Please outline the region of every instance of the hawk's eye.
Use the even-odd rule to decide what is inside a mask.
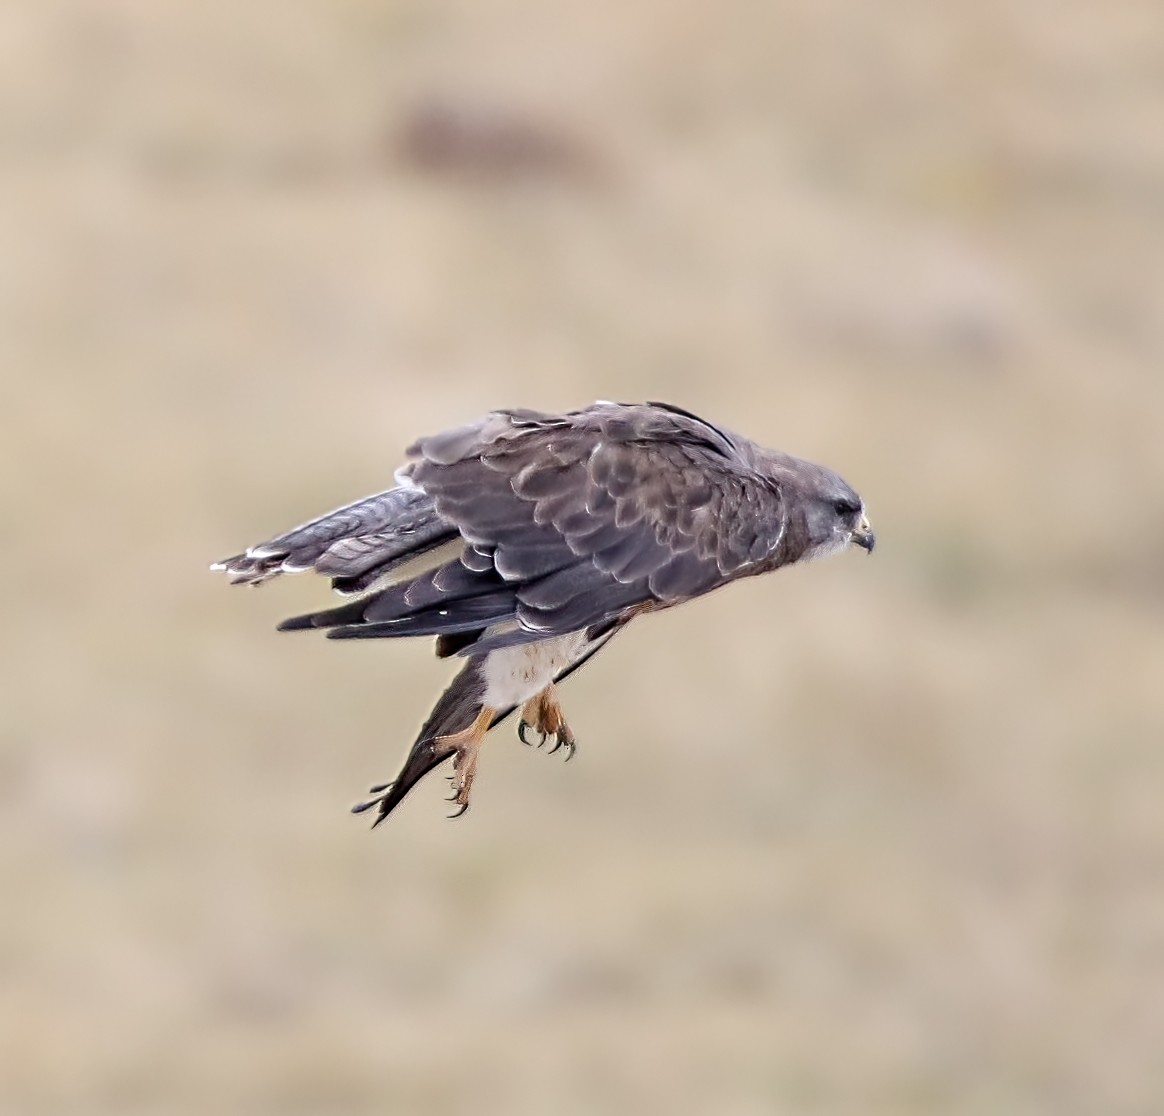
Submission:
[[[842,498],[836,499],[833,503],[833,507],[836,513],[841,516],[848,516],[856,514],[860,511],[860,505],[848,498]]]

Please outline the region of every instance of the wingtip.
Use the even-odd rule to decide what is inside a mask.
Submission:
[[[343,640],[347,639],[360,638],[360,627],[355,625],[349,625],[331,629],[326,632],[326,638],[334,640]]]
[[[280,622],[277,626],[276,630],[282,632],[290,631],[307,630],[315,627],[314,620],[314,614],[307,614],[286,619]]]
[[[379,807],[379,813],[373,821],[371,828],[375,828],[386,818],[392,807],[385,809],[385,805],[396,786],[396,780],[388,783],[373,786],[368,790],[372,797],[355,804],[349,810],[354,815],[361,815],[375,807]]]

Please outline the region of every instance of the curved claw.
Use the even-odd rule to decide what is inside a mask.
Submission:
[[[517,734],[520,741],[527,746],[532,746],[532,742],[526,738],[526,731],[532,727],[526,720],[522,719],[518,725]]]
[[[560,732],[555,735],[555,741],[554,746],[550,749],[549,754],[552,754],[561,749],[565,750],[564,761],[568,762],[573,756],[576,750],[576,742],[572,737],[566,733]]]
[[[357,815],[365,812],[378,804],[382,801],[382,797],[376,797],[357,804],[351,807],[351,813]]]
[[[461,804],[457,811],[447,816],[449,820],[453,820],[462,816],[466,812],[469,807],[469,803],[465,803]]]
[[[383,784],[373,786],[369,788],[369,794],[378,795],[385,793],[395,785],[394,781]]]

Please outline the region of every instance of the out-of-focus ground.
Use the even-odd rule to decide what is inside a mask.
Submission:
[[[4,614],[0,659],[0,1110],[6,1113],[947,1113],[1150,1114],[1164,1111],[1164,16],[1160,3],[832,2],[665,4],[323,0],[86,5],[18,0],[0,10],[0,476]],[[470,815],[450,824],[435,780],[374,834],[345,809],[393,770],[449,671],[424,645],[346,644],[274,635],[277,619],[328,600],[324,584],[290,579],[255,593],[227,588],[207,562],[386,483],[409,439],[502,404],[561,409],[597,398],[673,400],[764,441],[834,465],[867,496],[880,548],[741,586],[635,627],[566,688],[581,755],[570,767],[520,747],[508,726],[490,738]]]

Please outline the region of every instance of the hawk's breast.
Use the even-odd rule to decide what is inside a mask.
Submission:
[[[491,709],[506,709],[523,704],[544,689],[583,655],[590,642],[584,630],[536,642],[493,650],[487,654],[481,670],[486,686],[484,704]]]

